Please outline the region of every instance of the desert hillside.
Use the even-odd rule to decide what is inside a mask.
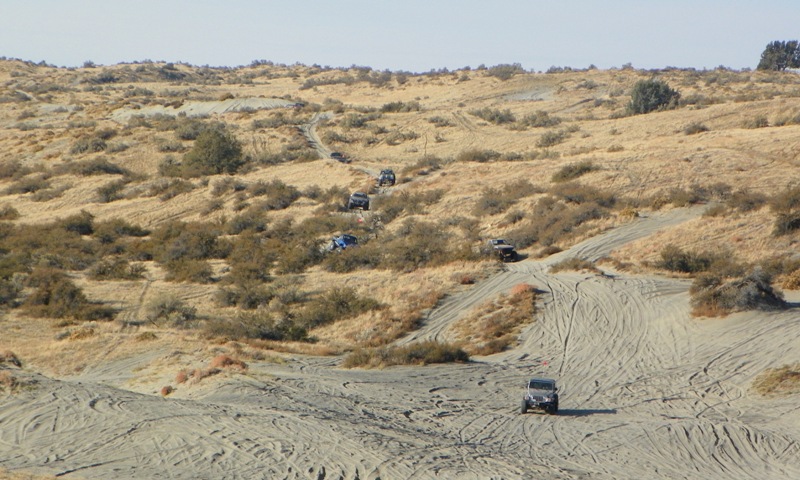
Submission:
[[[70,69],[5,59],[0,64],[0,408],[0,470],[82,478],[187,478],[204,471],[212,478],[515,478],[535,472],[550,478],[796,477],[800,420],[796,407],[800,354],[796,305],[800,274],[800,76],[794,73],[720,70],[562,70],[531,74],[508,66],[419,74],[262,63],[236,69],[147,62]],[[532,374],[559,378],[563,412],[557,416],[517,416],[523,384]],[[666,84],[675,95],[645,114],[631,109],[639,87]],[[486,243],[500,237],[516,246],[517,262],[500,263]],[[358,237],[358,248],[330,249],[331,238],[344,233]],[[369,194],[369,209],[347,208],[353,192]],[[383,169],[395,171],[395,185],[377,185]]]

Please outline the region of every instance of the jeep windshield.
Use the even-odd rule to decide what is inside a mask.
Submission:
[[[552,391],[556,388],[554,382],[551,382],[539,380],[531,380],[529,383],[529,389],[534,390],[541,390]]]

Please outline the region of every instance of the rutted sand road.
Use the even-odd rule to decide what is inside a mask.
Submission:
[[[678,210],[614,229],[545,262],[525,261],[448,301],[432,313],[425,328],[404,340],[447,337],[447,327],[464,309],[525,280],[546,291],[538,320],[523,332],[519,348],[466,364],[364,371],[339,369],[332,358],[298,358],[284,365],[251,365],[251,374],[197,386],[189,399],[168,399],[138,394],[86,380],[60,381],[39,377],[39,388],[0,400],[0,467],[84,478],[443,478],[800,478],[800,408],[795,400],[759,398],[746,391],[752,378],[764,368],[800,360],[800,319],[795,311],[738,314],[727,319],[698,321],[689,318],[687,282],[657,277],[577,273],[547,274],[548,265],[567,255],[595,259],[624,243],[697,214]],[[561,385],[561,416],[517,414],[524,379],[539,373],[558,377]]]

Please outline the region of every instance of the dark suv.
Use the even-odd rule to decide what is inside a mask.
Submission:
[[[518,259],[518,255],[513,245],[512,245],[503,239],[492,239],[487,242],[487,245],[496,256],[503,262],[513,262]]]
[[[396,181],[396,177],[394,172],[390,169],[385,169],[380,172],[378,179],[378,186],[382,186],[386,185],[391,186],[395,185]]]
[[[364,210],[369,210],[370,202],[369,198],[367,194],[362,192],[354,192],[350,197],[347,206],[348,209],[360,208]]]

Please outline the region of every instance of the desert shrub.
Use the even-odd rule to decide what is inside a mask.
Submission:
[[[705,125],[699,122],[693,122],[685,126],[683,130],[684,134],[688,135],[692,135],[700,133],[709,131],[709,128]]]
[[[21,307],[26,314],[34,317],[57,318],[64,318],[80,320],[107,320],[113,318],[114,310],[89,301],[81,289],[77,286],[63,273],[56,270],[45,268],[36,268],[27,279],[27,286],[35,288],[33,292],[25,298]]]
[[[472,110],[469,113],[490,123],[498,125],[515,122],[516,119],[512,112],[508,109],[505,110],[493,109],[486,107],[485,108]]]
[[[525,71],[519,63],[514,63],[512,64],[500,64],[493,66],[489,67],[486,71],[487,75],[497,78],[503,81],[508,80],[515,75],[525,73]]]
[[[599,269],[590,261],[576,257],[570,257],[555,264],[550,267],[549,271],[553,273],[570,270],[575,271],[580,271],[585,270],[597,273],[599,273]]]
[[[184,258],[169,261],[162,264],[167,273],[165,277],[165,281],[207,284],[213,282],[213,272],[210,266],[206,260]]]
[[[576,179],[589,172],[597,170],[597,167],[593,164],[591,160],[586,160],[578,163],[566,165],[553,175],[551,179],[554,182],[563,182]]]
[[[461,151],[456,157],[455,160],[459,162],[466,162],[470,161],[483,163],[499,159],[502,155],[498,152],[491,150],[470,149],[470,150]]]
[[[326,256],[322,263],[324,269],[331,272],[342,273],[351,272],[360,269],[378,268],[381,264],[383,255],[381,249],[370,243],[365,245],[361,245],[357,248],[349,248],[343,251],[330,254]]]
[[[249,339],[254,339],[280,341],[308,341],[308,334],[306,329],[289,320],[283,319],[277,319],[272,315],[266,312],[246,313],[242,312],[231,318],[210,320],[204,328],[206,335],[234,340]]]
[[[184,160],[188,165],[197,168],[202,174],[220,174],[224,173],[231,174],[236,173],[245,162],[242,152],[242,147],[238,140],[230,134],[216,129],[206,129],[199,134],[191,150],[184,155]]]
[[[286,208],[301,197],[301,193],[296,187],[286,184],[281,181],[276,179],[271,182],[257,184],[256,187],[261,187],[266,197],[266,199],[259,203],[259,208],[266,210],[281,210]]]
[[[83,270],[96,261],[98,250],[98,243],[90,238],[82,237],[78,232],[65,230],[59,220],[50,224],[9,226],[0,240],[0,251],[7,252],[0,257],[0,277],[8,278],[15,272],[28,272],[34,264],[45,265],[56,268],[72,270]]]
[[[613,207],[616,203],[616,198],[613,193],[603,191],[593,187],[581,184],[577,182],[568,182],[555,185],[549,190],[553,196],[562,198],[569,202],[579,204],[595,203],[600,206],[607,208]]]
[[[145,268],[140,265],[130,264],[128,260],[120,258],[110,260],[104,260],[97,263],[89,269],[88,274],[89,278],[96,280],[134,280],[144,278]]]
[[[262,210],[251,208],[246,210],[242,213],[231,218],[226,224],[225,229],[228,234],[237,235],[245,231],[261,232],[266,231],[268,222]]]
[[[42,175],[29,175],[31,176],[26,176],[16,181],[5,190],[5,194],[22,194],[33,193],[50,188],[51,184],[47,177]]]
[[[13,307],[17,307],[17,302],[22,292],[22,285],[13,279],[0,278],[0,305]]]
[[[191,182],[181,179],[162,179],[150,185],[147,192],[147,196],[158,196],[161,201],[167,201],[181,194],[191,192],[195,187]]]
[[[785,308],[786,304],[783,298],[783,294],[772,286],[772,277],[767,272],[760,268],[755,268],[743,277],[726,280],[722,275],[701,275],[696,278],[690,290],[693,315],[698,316],[723,316],[736,311],[759,310],[772,310]]]
[[[420,111],[421,107],[418,101],[413,101],[407,102],[398,101],[394,102],[390,102],[383,105],[379,110],[383,113],[392,113],[407,112]]]
[[[19,211],[11,205],[3,205],[0,209],[0,220],[14,220],[20,217]]]
[[[152,232],[149,239],[142,244],[141,248],[149,252],[152,257],[162,263],[184,259],[198,260],[213,258],[224,258],[228,253],[218,239],[221,232],[219,227],[204,223],[186,223],[178,221],[172,221],[161,226]]]
[[[260,237],[248,231],[230,242],[230,252],[226,258],[231,268],[230,272],[226,277],[226,282],[237,284],[245,284],[251,282],[266,282],[270,280],[270,271],[277,257],[278,253],[266,243],[261,241]]]
[[[544,197],[537,202],[527,220],[521,221],[518,226],[506,235],[518,248],[524,248],[536,243],[546,246],[550,246],[581,231],[582,226],[589,221],[601,218],[609,213],[607,209],[592,201],[577,205],[566,204],[553,197]]]
[[[138,226],[132,224],[122,219],[114,219],[101,222],[97,222],[93,223],[93,236],[103,244],[110,244],[122,237],[145,237],[151,232]]]
[[[130,179],[122,179],[110,182],[97,189],[97,192],[100,202],[105,203],[109,203],[123,198],[122,193],[126,185],[130,183]]]
[[[542,134],[537,141],[536,146],[542,148],[551,147],[559,144],[564,142],[569,137],[569,133],[565,131],[561,130],[562,131],[549,131]]]
[[[91,235],[94,231],[94,216],[90,213],[84,210],[79,213],[68,217],[59,221],[58,225],[68,232],[73,232],[79,235]]]
[[[430,206],[435,204],[440,201],[444,193],[441,189],[418,192],[412,192],[404,191],[395,193],[391,196],[378,198],[374,201],[375,209],[379,209],[381,213],[381,220],[385,223],[389,223],[404,213],[413,214],[423,214]]]
[[[800,229],[800,210],[795,212],[783,213],[779,213],[776,217],[773,229],[773,236],[780,236],[789,234],[799,229]]]
[[[108,144],[103,139],[96,136],[83,136],[76,140],[70,149],[70,153],[75,154],[101,152],[105,150]]]
[[[747,212],[759,209],[766,204],[768,200],[766,196],[756,192],[752,192],[746,189],[740,189],[731,193],[726,200],[725,204],[730,208],[743,212]]]
[[[709,252],[702,252],[686,251],[675,245],[669,244],[662,249],[660,253],[660,260],[656,262],[655,266],[669,271],[694,274],[709,271],[714,263],[722,260],[722,255]]]
[[[429,123],[433,124],[435,127],[439,128],[453,126],[453,123],[448,119],[444,117],[440,116],[434,116],[427,119]]]
[[[760,394],[765,396],[774,395],[786,395],[800,393],[800,362],[792,365],[784,365],[780,367],[767,369],[756,377],[753,381],[753,388]]]
[[[671,88],[666,82],[654,79],[649,80],[642,80],[636,83],[633,88],[631,94],[631,100],[627,108],[628,112],[632,114],[645,114],[653,111],[674,108],[680,98],[680,93]]]
[[[524,126],[537,128],[550,127],[560,124],[562,120],[558,117],[549,115],[548,112],[539,110],[532,114],[527,115],[519,122]]]
[[[358,129],[366,127],[369,122],[379,119],[382,115],[379,113],[361,114],[355,113],[351,113],[344,116],[339,123],[344,129]]]
[[[297,321],[299,325],[309,329],[319,326],[329,324],[347,317],[354,317],[369,311],[379,309],[383,307],[378,301],[368,297],[361,297],[353,288],[345,287],[334,287],[323,294],[308,302],[297,314]]]
[[[385,347],[374,349],[359,349],[345,357],[342,366],[346,368],[353,368],[360,367],[375,368],[396,365],[423,365],[440,363],[469,362],[469,354],[457,346],[433,341],[426,341],[397,347]]]
[[[775,194],[769,199],[769,203],[772,210],[777,213],[790,213],[797,210],[800,210],[800,186],[793,187],[788,187],[783,191]]]
[[[125,175],[129,173],[127,170],[110,162],[104,157],[97,158],[64,164],[56,169],[57,172],[84,176],[101,175]]]
[[[148,303],[145,310],[145,320],[157,326],[164,327],[172,327],[187,328],[194,325],[197,318],[197,312],[196,308],[187,304],[176,296],[164,294],[157,297]]]
[[[527,180],[519,180],[505,185],[501,188],[489,188],[484,190],[478,199],[476,205],[473,210],[473,214],[477,216],[494,215],[504,212],[513,205],[521,198],[530,196],[542,192],[542,190],[536,187]]]
[[[745,119],[742,123],[742,127],[747,129],[751,129],[764,128],[769,127],[769,122],[766,116],[761,115],[751,118]]]

